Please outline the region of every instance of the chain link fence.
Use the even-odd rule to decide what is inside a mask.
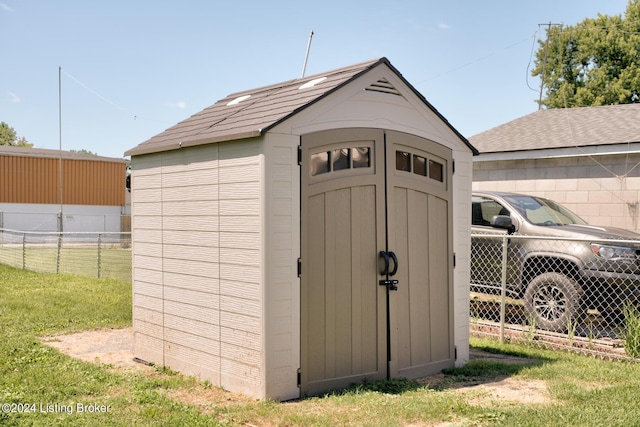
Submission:
[[[69,209],[65,212],[48,212],[4,211],[0,210],[0,229],[33,231],[44,232],[91,232],[95,233],[118,232],[129,232],[131,222],[130,215],[124,214],[100,214],[82,213]],[[114,208],[119,211],[119,206]]]
[[[37,232],[0,229],[0,263],[27,270],[50,273],[68,273],[100,278],[114,278],[124,281],[131,282],[131,232]]]
[[[503,340],[522,340],[548,347],[568,349],[615,359],[640,357],[640,316],[638,312],[640,285],[640,241],[624,240],[586,240],[500,234],[473,234],[471,236],[471,275],[470,326],[472,335],[493,336]]]

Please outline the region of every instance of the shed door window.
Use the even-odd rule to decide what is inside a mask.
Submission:
[[[426,177],[439,182],[444,182],[444,167],[443,163],[404,151],[396,151],[396,170],[403,171]]]
[[[346,147],[333,150],[320,152],[311,154],[310,164],[311,168],[311,176],[315,176],[328,173],[352,169],[371,168],[371,147]]]

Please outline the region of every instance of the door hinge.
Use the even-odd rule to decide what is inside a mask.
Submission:
[[[452,174],[455,174],[455,160],[452,160]]]
[[[297,162],[298,160],[298,165],[301,166],[302,158],[302,148],[300,144],[298,147],[298,153],[297,155],[298,157]]]
[[[299,388],[301,385],[301,371],[300,367],[297,371],[297,387]]]
[[[456,266],[456,255],[457,254],[453,253],[453,268],[457,267]]]
[[[297,261],[297,273],[298,277],[302,277],[301,276],[302,271],[301,258],[298,258]]]
[[[454,346],[454,361],[457,361],[458,357],[457,356],[457,346]]]

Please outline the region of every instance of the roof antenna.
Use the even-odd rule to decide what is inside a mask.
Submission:
[[[303,78],[305,74],[308,58],[312,40],[312,38],[314,34],[313,30],[310,32],[308,44],[305,57],[301,78]]]

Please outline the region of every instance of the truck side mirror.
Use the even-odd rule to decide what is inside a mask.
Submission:
[[[508,231],[508,235],[514,233],[516,230],[515,224],[514,226],[511,216],[506,215],[494,215],[491,220],[490,225],[495,228],[505,229]]]

